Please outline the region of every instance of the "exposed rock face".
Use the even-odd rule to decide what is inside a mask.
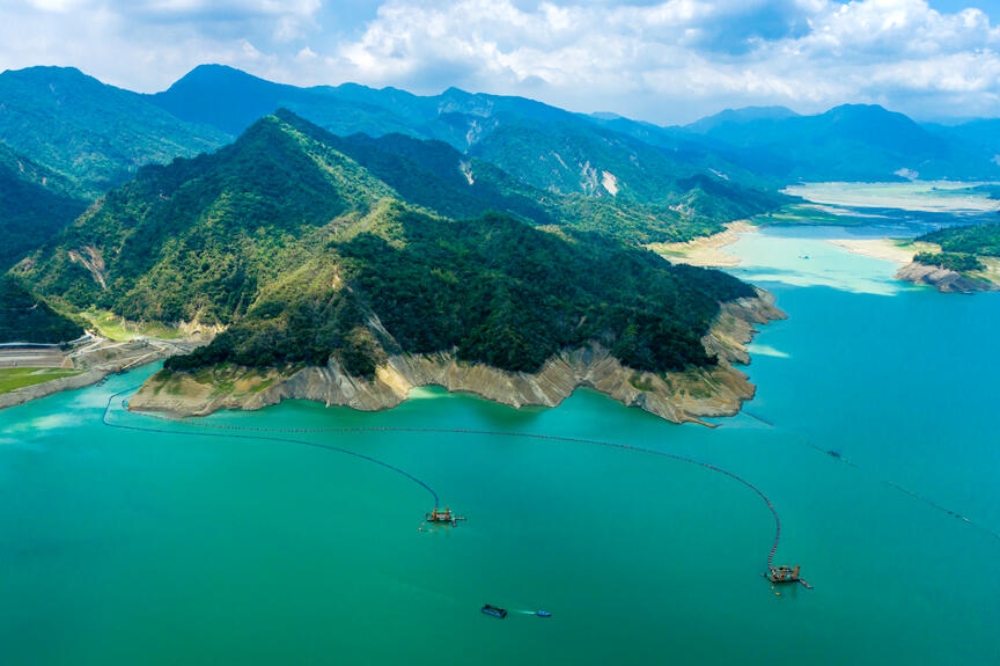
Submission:
[[[349,376],[334,360],[322,368],[305,368],[288,377],[273,372],[226,382],[223,390],[216,381],[197,382],[189,373],[157,374],[130,401],[130,410],[161,411],[184,415],[204,415],[219,409],[258,409],[288,398],[314,400],[330,405],[346,405],[363,411],[391,408],[404,401],[412,388],[436,384],[454,392],[467,392],[511,406],[535,405],[556,406],[577,388],[586,385],[629,406],[636,406],[674,422],[699,421],[700,417],[736,414],[743,402],[753,396],[755,389],[745,374],[732,367],[732,363],[749,363],[745,345],[755,333],[754,325],[786,317],[775,307],[771,295],[760,291],[759,297],[725,303],[709,335],[702,340],[708,350],[720,358],[719,366],[661,375],[624,368],[605,348],[597,344],[563,352],[550,359],[537,374],[517,373],[457,360],[452,353],[392,356],[378,368],[374,380]]]
[[[996,291],[1000,289],[996,284],[982,280],[978,280],[964,275],[955,271],[916,262],[913,262],[897,270],[895,278],[917,284],[927,284],[936,287],[939,291],[947,293],[959,292]]]

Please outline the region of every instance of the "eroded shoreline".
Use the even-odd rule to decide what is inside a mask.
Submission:
[[[637,407],[676,423],[701,422],[704,417],[733,416],[755,391],[746,374],[733,366],[750,363],[746,346],[759,325],[785,317],[769,293],[759,290],[757,297],[725,303],[702,344],[720,359],[718,366],[661,375],[625,368],[602,346],[593,344],[556,354],[537,373],[509,372],[485,365],[460,362],[450,353],[393,356],[377,368],[374,379],[352,377],[333,361],[322,367],[305,368],[285,377],[276,371],[265,373],[248,371],[223,382],[200,379],[189,373],[157,373],[129,401],[129,409],[164,413],[177,417],[208,415],[221,409],[255,410],[289,399],[302,399],[372,411],[392,408],[405,401],[413,388],[438,385],[452,392],[464,392],[514,407],[533,405],[556,407],[578,387],[590,387],[626,405]]]

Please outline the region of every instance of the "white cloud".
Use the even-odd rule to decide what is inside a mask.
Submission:
[[[430,94],[451,85],[503,94],[523,94],[580,110],[608,110],[661,122],[685,120],[729,106],[781,103],[808,113],[846,102],[876,102],[916,115],[1000,115],[1000,28],[979,8],[944,14],[921,0],[672,0],[661,2],[642,0],[454,0],[342,0],[336,4],[317,0],[34,0],[13,8],[0,8],[0,67],[52,64],[74,65],[109,82],[141,90],[160,90],[200,62],[219,62],[247,69],[256,75],[302,85],[352,80],[371,85],[392,85]],[[364,23],[349,21],[363,15]]]
[[[855,0],[844,5],[830,0],[671,0],[653,5],[555,4],[548,2],[527,9],[509,0],[463,0],[442,5],[398,0],[384,5],[360,37],[337,50],[331,60],[338,75],[374,83],[423,87],[425,93],[448,84],[427,74],[437,71],[462,74],[462,84],[502,93],[516,92],[523,82],[535,82],[534,91],[552,102],[578,104],[582,110],[609,109],[664,121],[684,107],[700,114],[728,104],[786,104],[809,112],[848,101],[912,102],[919,96],[926,116],[930,113],[998,113],[995,102],[1000,86],[1000,31],[981,10],[968,9],[954,15],[937,12],[922,0]],[[969,110],[970,93],[982,93]],[[922,108],[903,109],[920,115]]]

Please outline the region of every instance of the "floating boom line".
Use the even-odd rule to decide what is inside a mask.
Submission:
[[[296,444],[330,451],[354,457],[377,465],[390,470],[405,477],[423,488],[432,496],[435,506],[440,504],[439,495],[428,483],[400,468],[373,457],[343,448],[325,444],[296,439],[257,435],[250,435],[245,438],[260,441],[270,441]],[[232,435],[217,433],[187,433],[161,428],[144,427],[127,425],[112,422],[109,418],[112,403],[116,397],[134,391],[137,387],[133,387],[109,396],[102,418],[103,424],[109,427],[138,432],[149,432],[173,435],[185,435],[232,439]],[[271,432],[283,432],[278,429]]]
[[[179,421],[187,425],[203,428],[242,432],[313,434],[352,433],[394,433],[449,434],[523,438],[592,445],[658,456],[697,466],[733,479],[753,491],[764,503],[771,514],[774,524],[774,537],[766,559],[768,571],[773,569],[773,561],[779,546],[781,537],[781,520],[776,508],[771,500],[761,489],[741,476],[712,464],[688,457],[644,447],[627,444],[592,439],[519,432],[463,429],[392,427],[303,428],[299,429],[271,428]],[[283,441],[321,448],[356,456],[391,469],[407,477],[426,488],[435,497],[435,505],[439,504],[436,493],[427,484],[405,471],[373,458],[338,447],[299,440],[254,435],[253,438],[268,441]],[[146,429],[132,426],[117,426],[143,431],[164,432],[170,434],[183,434],[173,430]],[[168,420],[155,414],[149,417]]]

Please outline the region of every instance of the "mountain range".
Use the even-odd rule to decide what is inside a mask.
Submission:
[[[318,364],[332,357],[353,373],[370,374],[386,355],[457,350],[459,358],[517,371],[536,369],[557,350],[599,341],[630,367],[658,372],[714,362],[699,342],[722,302],[751,295],[749,287],[720,273],[674,267],[635,246],[719,232],[725,223],[776,209],[792,200],[778,190],[798,180],[886,180],[920,176],[989,179],[999,177],[993,127],[988,121],[952,127],[924,126],[880,107],[847,105],[810,117],[781,108],[733,109],[686,127],[662,127],[615,116],[577,114],[523,98],[468,93],[454,88],[432,97],[350,84],[302,88],[269,82],[224,66],[200,66],[162,93],[142,95],[103,84],[74,69],[43,67],[0,74],[0,224],[12,241],[1,258],[12,270],[19,283],[67,314],[96,306],[132,320],[198,323],[227,329],[209,347],[170,364],[177,370],[227,362],[247,366]]]
[[[506,370],[535,372],[558,351],[597,342],[611,349],[619,361],[638,370],[659,372],[715,364],[701,343],[722,302],[756,295],[751,287],[721,272],[672,265],[653,254],[603,234],[576,230],[576,219],[551,203],[541,220],[488,211],[500,200],[494,188],[475,189],[478,173],[472,165],[460,221],[445,216],[455,185],[424,192],[421,204],[410,201],[393,183],[411,183],[410,162],[388,151],[376,156],[376,171],[350,156],[352,150],[363,154],[373,140],[352,144],[286,111],[255,121],[234,143],[212,154],[142,168],[133,180],[105,196],[69,228],[12,272],[49,300],[72,312],[98,306],[135,321],[193,322],[227,328],[209,346],[167,364],[174,371],[227,363],[259,368],[325,364],[332,357],[352,376],[370,376],[390,354],[455,352],[458,358]],[[515,191],[512,200],[531,202]]]

